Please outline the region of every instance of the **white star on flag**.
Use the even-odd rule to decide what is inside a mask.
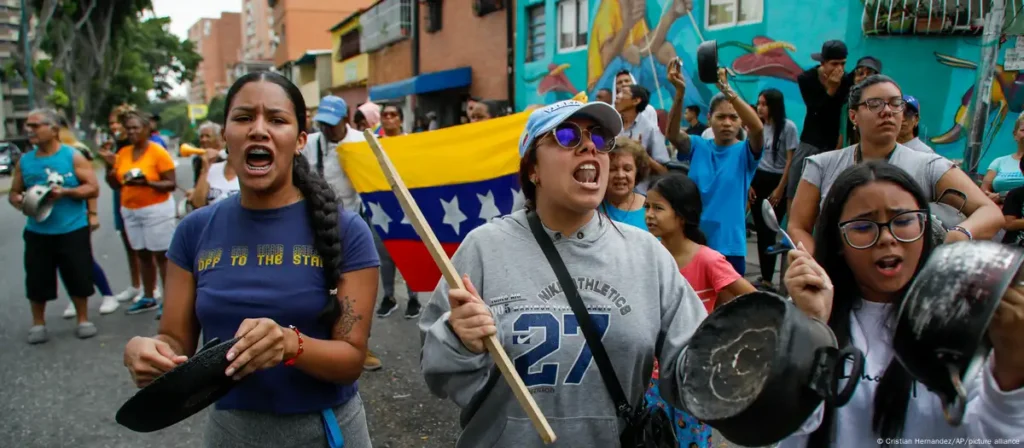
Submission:
[[[480,208],[479,218],[485,221],[489,221],[491,218],[501,216],[502,214],[495,204],[494,196],[492,191],[488,191],[485,195],[479,194],[476,195],[481,204],[481,210]]]
[[[451,226],[457,235],[460,233],[460,224],[468,219],[459,208],[458,197],[455,195],[451,201],[447,201],[441,199],[442,206],[444,210],[444,216],[442,222]]]
[[[383,229],[383,230],[386,235],[389,231],[389,225],[392,221],[392,220],[378,203],[370,202],[368,204],[371,209],[371,223]]]

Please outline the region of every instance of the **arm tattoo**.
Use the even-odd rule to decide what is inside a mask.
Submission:
[[[334,328],[334,333],[336,337],[343,339],[347,338],[349,334],[352,330],[356,323],[362,320],[363,316],[355,313],[353,301],[348,296],[344,296],[339,303],[341,310],[340,316],[337,321]]]

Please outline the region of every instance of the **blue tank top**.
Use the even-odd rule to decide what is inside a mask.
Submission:
[[[40,157],[37,149],[33,149],[21,157],[19,161],[19,166],[26,190],[37,185],[45,185],[51,172],[56,172],[64,178],[64,188],[74,188],[80,185],[74,169],[74,156],[76,151],[72,146],[62,145],[53,155]],[[34,233],[47,234],[65,234],[79,229],[88,225],[87,205],[86,201],[64,197],[56,201],[48,218],[44,221],[40,222],[31,217],[27,218],[26,229]]]
[[[613,206],[607,202],[601,204],[601,210],[605,212],[611,220],[622,223],[632,225],[643,230],[648,231],[645,218],[646,210],[645,208],[631,211],[625,211]]]

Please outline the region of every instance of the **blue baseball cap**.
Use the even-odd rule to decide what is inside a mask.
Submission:
[[[523,133],[520,138],[519,151],[520,157],[524,156],[537,138],[550,131],[568,119],[574,117],[584,117],[592,120],[602,127],[606,128],[614,135],[618,135],[622,129],[622,120],[618,112],[609,104],[602,102],[583,103],[575,100],[566,100],[534,110],[529,116]]]
[[[337,125],[340,121],[348,116],[348,110],[346,101],[339,97],[331,95],[322,98],[319,104],[317,112],[314,117],[314,121],[324,123],[333,126]]]
[[[903,99],[906,104],[906,107],[912,109],[916,113],[920,113],[920,108],[918,100],[914,97],[909,95],[903,95]]]

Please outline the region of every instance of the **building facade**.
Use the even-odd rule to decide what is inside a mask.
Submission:
[[[274,57],[274,52],[272,44],[272,32],[274,24],[274,19],[267,1],[263,0],[243,0],[241,15],[242,40],[240,61],[272,61]]]
[[[409,0],[383,0],[376,3],[360,16],[362,50],[369,55],[369,99],[379,103],[396,102],[404,107],[408,128],[417,116],[423,116],[430,112],[436,114],[440,126],[459,124],[468,98],[477,97],[501,102],[510,100],[508,65],[510,42],[508,17],[501,1],[487,0],[427,0],[416,2]]]
[[[920,137],[939,153],[952,159],[962,159],[967,135],[966,111],[971,101],[983,45],[981,31],[990,1],[840,0],[824,3],[813,0],[694,0],[692,14],[686,13],[684,2],[666,0],[522,0],[516,4],[517,28],[515,67],[516,108],[520,110],[532,104],[545,104],[568,98],[583,90],[592,98],[598,89],[611,87],[616,73],[627,68],[651,93],[651,103],[656,109],[668,110],[675,92],[666,78],[667,63],[677,56],[682,59],[687,82],[686,105],[699,105],[705,113],[716,88],[697,81],[695,51],[701,41],[717,40],[721,65],[735,73],[733,86],[748,103],[756,103],[760,91],[774,87],[784,92],[787,116],[801,127],[806,111],[796,80],[798,74],[817,65],[811,58],[829,38],[843,40],[850,50],[846,70],[852,71],[858,58],[870,55],[882,61],[882,72],[899,82],[905,94],[916,96],[921,106]],[[979,169],[983,174],[992,158],[1014,152],[1017,146],[1012,137],[1014,120],[1024,107],[1024,49],[1024,40],[1012,36],[993,45],[1001,45],[996,81],[991,91],[992,108]],[[1014,33],[1024,21],[1016,15],[1024,5],[1021,0],[1007,0],[1003,33]],[[630,30],[623,30],[623,4],[643,1],[644,17]]]
[[[225,92],[229,86],[241,54],[243,36],[240,13],[224,13],[217,19],[207,18],[200,19],[188,31],[189,39],[195,44],[197,53],[203,58],[198,67],[195,78],[190,87],[188,96],[190,104],[207,104],[216,96]]]
[[[329,49],[331,44],[331,35],[329,31],[340,20],[368,5],[373,0],[354,0],[334,1],[312,0],[267,0],[272,9],[273,23],[273,32],[271,40],[275,66],[284,71],[288,70],[286,65],[300,58],[310,49]]]
[[[11,76],[4,76],[0,88],[0,139],[7,138],[24,134],[24,124],[30,109],[29,92],[26,83],[15,73]],[[11,64],[25,64],[16,56],[21,24],[21,2],[17,0],[0,0],[0,65],[7,66]]]
[[[360,42],[361,30],[359,19],[360,11],[349,16],[331,28],[332,44],[332,70],[330,93],[343,98],[352,110],[368,99],[367,88],[369,56],[362,51]]]

